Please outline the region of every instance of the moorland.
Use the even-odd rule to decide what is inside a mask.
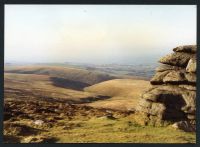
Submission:
[[[135,115],[135,107],[137,106],[140,95],[150,86],[149,81],[154,72],[155,66],[137,65],[118,65],[114,64],[104,65],[96,65],[64,63],[62,64],[37,64],[25,65],[5,64],[4,77],[4,142],[7,143],[92,143],[143,143],[195,143],[195,133],[185,132],[173,128],[169,126],[168,127],[145,125],[138,124],[138,118],[143,117]]]

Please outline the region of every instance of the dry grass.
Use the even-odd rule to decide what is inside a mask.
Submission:
[[[89,97],[95,97],[95,95],[88,92],[80,91],[69,89],[54,86],[53,83],[48,75],[25,74],[6,73],[4,74],[5,78],[4,79],[5,83],[4,87],[5,91],[5,98],[25,98],[27,97],[28,99],[33,98],[37,98],[43,100],[41,99],[50,98],[55,99],[76,101],[78,102],[83,101]]]
[[[142,92],[150,86],[149,82],[147,81],[142,80],[124,79],[115,79],[113,80],[105,81],[86,88],[84,90],[88,92],[104,95],[109,96],[112,98],[101,101],[97,101],[90,104],[88,105],[95,107],[109,108],[113,109],[122,110],[134,110],[135,105],[137,105],[139,98]]]
[[[75,68],[70,67],[54,66],[47,66],[34,65],[30,66],[6,66],[5,68],[5,72],[10,73],[17,73],[32,74],[36,74],[47,75],[55,77],[67,79],[75,81],[77,81],[91,85],[93,85],[93,84],[108,80],[115,78],[115,77],[109,75],[104,73],[95,72],[91,72],[87,70]]]
[[[82,91],[59,87],[55,85],[51,79],[51,75],[27,74],[5,73],[5,83],[4,87],[5,97],[5,110],[4,119],[7,118],[4,122],[4,142],[27,142],[31,141],[35,142],[76,143],[195,143],[196,139],[195,133],[188,133],[173,129],[170,126],[164,127],[142,126],[137,123],[137,118],[135,114],[131,113],[107,110],[107,109],[130,110],[134,110],[134,108],[137,104],[141,93],[150,86],[148,81],[128,79],[118,79],[102,82],[86,88]],[[91,102],[85,104],[93,107],[84,107],[83,104],[71,105],[65,105],[68,101],[81,103],[86,102]],[[44,120],[44,126],[37,126],[32,123],[37,119]],[[95,100],[98,95],[108,96],[109,98],[96,101],[91,101],[91,97]],[[64,76],[59,71],[59,67],[57,70],[57,77]],[[114,119],[107,117],[109,113],[113,114]],[[51,99],[65,101],[51,101]],[[104,109],[96,109],[98,108],[106,108]],[[45,99],[48,101],[41,101]],[[81,77],[82,73],[79,76]]]
[[[68,105],[57,103],[43,102],[33,101],[29,102],[21,101],[6,101],[6,108],[7,116],[14,113],[14,116],[10,115],[10,118],[4,121],[4,142],[10,143],[13,142],[17,142],[42,143],[46,142],[51,143],[195,143],[196,138],[195,133],[187,133],[173,128],[169,126],[165,127],[142,126],[135,122],[135,113],[128,114],[124,112],[111,111],[109,113],[105,110],[92,108],[79,105]],[[34,122],[37,118],[45,122],[41,125],[35,125]],[[106,116],[111,113],[114,114],[112,118]],[[36,112],[32,112],[33,109]],[[43,111],[42,113],[39,111]]]
[[[134,108],[137,103],[141,93],[149,86],[149,82],[143,80],[123,79],[119,79],[111,80],[99,83],[89,87],[85,88],[84,91],[76,90],[65,88],[55,86],[49,75],[25,74],[5,73],[5,94],[6,98],[26,98],[26,97],[34,99],[35,98],[42,100],[43,99],[50,99],[63,100],[80,103],[85,102],[90,102],[87,105],[99,108],[104,108],[122,110],[124,111],[129,110],[134,110]],[[102,99],[98,97],[97,99],[98,95],[104,96],[108,96],[105,100],[102,96]],[[94,100],[92,103],[92,99]]]

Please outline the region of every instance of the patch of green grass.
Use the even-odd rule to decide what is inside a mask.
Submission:
[[[54,127],[50,132],[49,130],[50,135],[55,136],[56,136],[58,140],[57,142],[64,143],[195,143],[196,139],[196,137],[195,133],[189,133],[174,129],[169,126],[167,127],[163,127],[143,126],[139,125],[136,123],[126,119],[126,118],[114,120],[106,119],[93,118],[87,121],[82,121],[78,120],[67,122],[66,125],[70,123],[77,124],[81,124],[76,126],[79,126],[66,130],[61,127]]]

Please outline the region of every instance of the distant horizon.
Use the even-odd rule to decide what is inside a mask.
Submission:
[[[157,63],[158,59],[167,54],[171,53],[173,48],[184,45],[196,44],[196,5],[5,5],[5,62],[38,63],[60,63],[69,62],[103,64],[150,64]]]
[[[118,65],[152,65],[152,63],[155,64],[159,64],[159,62],[154,62],[156,63],[150,62],[146,63],[148,62],[141,63],[143,62],[131,63],[116,63],[112,62],[108,63],[98,63],[82,62],[78,62],[74,61],[73,63],[73,61],[59,62],[52,62],[54,61],[50,62],[51,61],[47,62],[34,62],[28,61],[30,62],[24,61],[5,61],[4,64],[20,64],[24,65],[29,64],[31,65],[34,64],[38,65],[36,64],[45,64],[43,65],[48,64],[80,64],[81,66],[81,64],[85,65],[83,64],[88,65],[113,65],[111,64]]]
[[[65,64],[69,63],[78,64],[86,64],[90,65],[88,64],[95,65],[107,65],[111,64],[128,65],[142,65],[159,64],[159,59],[167,54],[165,54],[158,56],[159,55],[155,56],[151,57],[153,56],[151,56],[147,58],[146,58],[143,56],[138,56],[138,57],[133,59],[129,62],[97,62],[81,61],[72,60],[60,61],[13,61],[15,60],[11,61],[11,60],[9,61],[5,61],[4,59],[4,64],[8,63],[15,64]],[[145,60],[140,60],[144,58],[145,58]],[[168,55],[170,53],[169,51]],[[172,53],[172,50],[171,51]]]

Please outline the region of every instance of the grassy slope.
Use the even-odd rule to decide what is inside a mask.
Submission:
[[[5,73],[5,85],[4,85],[6,92],[6,98],[12,97],[37,98],[41,99],[47,97],[47,98],[58,99],[73,100],[71,101],[81,102],[85,101],[86,102],[88,98],[96,98],[97,95],[101,95],[111,97],[111,98],[104,99],[92,102],[87,104],[90,106],[97,107],[109,108],[113,109],[122,110],[134,109],[135,104],[136,104],[139,97],[143,90],[149,86],[149,82],[148,81],[128,79],[121,79],[111,80],[99,83],[89,87],[85,88],[85,91],[82,91],[65,88],[55,86],[48,75],[27,74]],[[15,95],[8,90],[9,88],[21,91],[21,95]]]
[[[95,107],[99,107],[116,109],[121,110],[134,110],[135,104],[136,106],[138,102],[138,98],[139,98],[141,93],[150,86],[148,81],[141,80],[125,79],[113,79],[115,80],[111,80],[99,83],[85,88],[84,90],[88,92],[99,94],[112,97],[112,98],[101,101],[97,101],[90,104],[88,105]]]
[[[117,143],[195,143],[196,138],[195,137],[195,133],[188,133],[178,130],[176,130],[170,127],[159,127],[145,126],[141,126],[131,121],[131,117],[126,117],[116,120],[112,120],[104,118],[103,119],[99,118],[93,118],[87,121],[79,120],[68,121],[62,120],[61,122],[65,123],[65,125],[72,124],[76,127],[69,129],[63,129],[63,126],[56,126],[47,133],[43,134],[51,136],[56,136],[57,140],[56,142],[61,143]]]
[[[64,105],[66,104],[33,101],[30,103],[26,101],[17,102],[15,101],[10,101],[6,103],[7,115],[7,121],[4,121],[4,136],[7,142],[26,142],[26,140],[31,137],[34,138],[40,137],[45,138],[45,142],[58,143],[195,143],[195,133],[188,133],[169,127],[171,126],[165,127],[141,126],[135,122],[135,114],[133,113],[129,114],[115,111],[109,112],[105,110],[94,109],[94,108],[83,107],[79,105],[69,106]],[[36,125],[32,122],[37,119],[39,119],[45,122],[43,125]],[[107,117],[105,116],[110,113],[112,113],[115,119]],[[32,141],[39,141],[39,139],[35,139]],[[15,114],[12,116],[9,114]]]
[[[89,119],[85,119],[85,116],[79,115],[74,118],[70,120],[64,117],[65,115],[56,120],[58,123],[54,124],[53,127],[47,128],[42,128],[43,131],[39,131],[39,135],[44,136],[50,136],[56,138],[55,142],[65,143],[92,142],[107,143],[111,142],[118,143],[116,142],[125,143],[131,142],[136,143],[194,143],[196,139],[195,137],[195,133],[188,133],[176,130],[170,127],[163,127],[141,126],[134,122],[134,114],[133,114],[126,117],[122,117],[114,120],[103,117],[99,118],[95,116],[91,116]],[[80,91],[69,89],[57,87],[53,85],[48,75],[24,74],[11,74],[5,73],[5,89],[10,88],[20,90],[25,90],[21,92],[26,95],[18,95],[18,93],[11,94],[8,90],[5,98],[11,97],[15,98],[24,97],[31,99],[31,96],[41,98],[45,96],[56,98],[67,99],[71,99],[79,101],[98,94],[111,96],[113,98],[94,102],[87,104],[95,107],[99,107],[119,109],[125,110],[126,109],[132,109],[137,103],[137,99],[143,90],[145,90],[149,85],[149,81],[138,80],[120,79],[112,80],[100,83],[84,89],[86,91]],[[23,119],[19,118],[15,123],[30,125],[30,127],[39,128],[36,126],[32,126],[30,123],[31,120]],[[24,92],[29,92],[37,95],[28,95]],[[69,129],[66,129],[66,126],[71,126],[73,124]]]
[[[5,82],[4,89],[5,87],[5,98],[26,98],[26,96],[29,100],[32,96],[32,98],[39,98],[41,99],[47,97],[47,98],[58,99],[63,99],[67,100],[80,101],[89,97],[95,97],[95,95],[87,92],[57,87],[52,84],[52,81],[51,81],[49,76],[45,75],[26,74],[22,74],[6,73],[5,76],[4,80]],[[20,91],[20,93],[18,93],[16,92]]]
[[[91,85],[104,81],[116,78],[112,76],[110,76],[107,74],[100,73],[96,72],[91,72],[83,69],[79,69],[70,67],[52,66],[43,66],[35,65],[33,66],[9,66],[5,67],[5,72],[10,73],[19,73],[32,74],[49,75],[55,77],[67,79],[74,81],[78,81],[84,83],[90,84]]]

